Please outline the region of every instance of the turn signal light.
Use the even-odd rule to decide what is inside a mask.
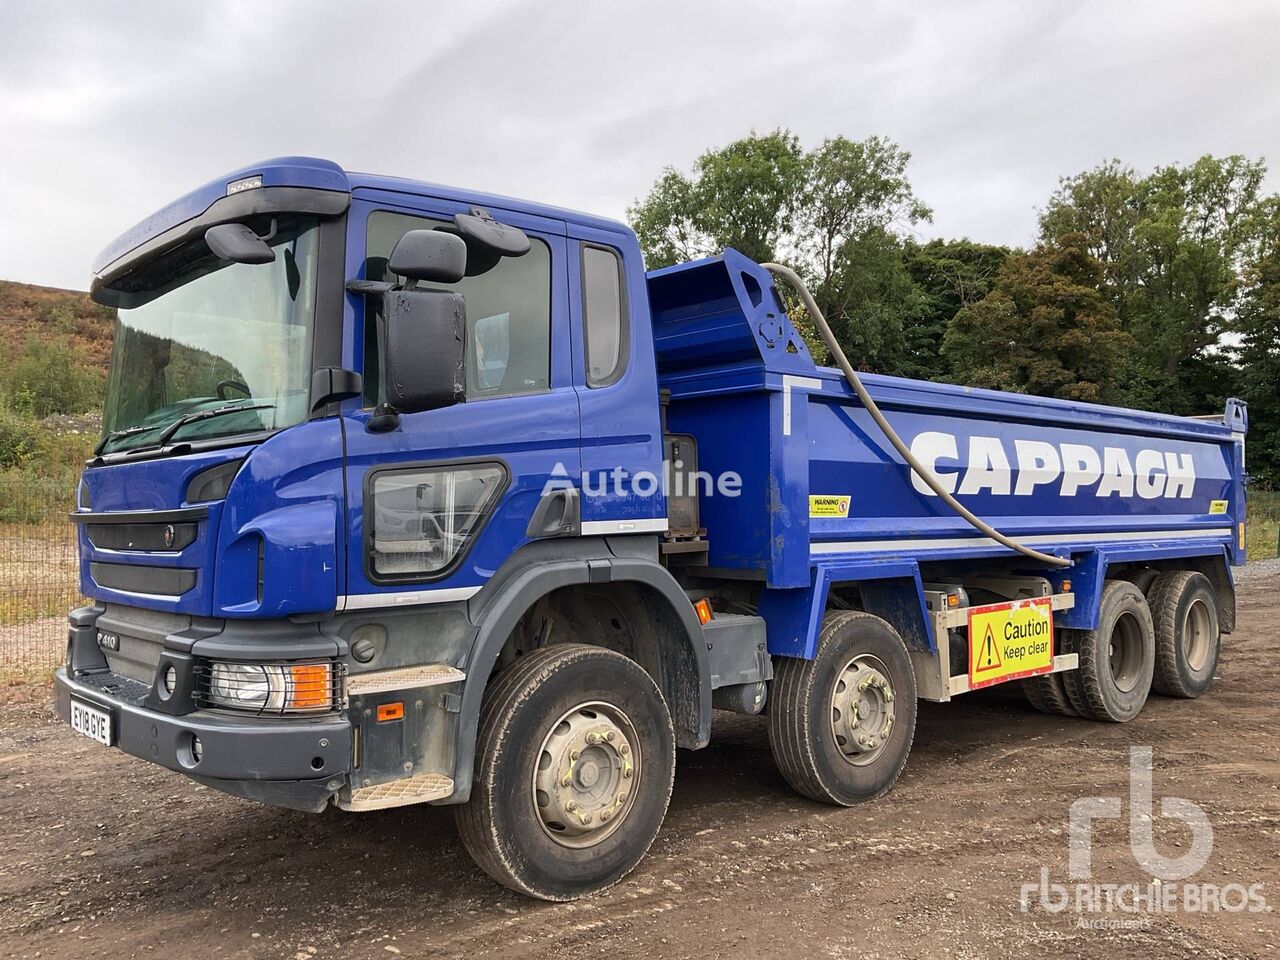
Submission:
[[[376,716],[378,722],[384,722],[398,720],[402,719],[404,715],[404,705],[402,701],[397,701],[378,705]]]
[[[1064,593],[1068,593],[1072,591],[1072,583],[1070,579],[1065,579],[1061,581],[1060,591]]]
[[[959,597],[955,594],[949,594],[947,597],[947,606],[953,608],[959,606]]]
[[[332,696],[330,685],[330,664],[296,664],[288,667],[289,676],[291,681],[286,702],[287,707],[297,709],[327,708],[331,705]]]
[[[694,605],[700,623],[704,625],[714,618],[714,612],[708,598],[704,598],[697,601]]]

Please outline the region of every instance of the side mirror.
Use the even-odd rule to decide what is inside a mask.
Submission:
[[[465,351],[466,339],[464,298],[459,294],[446,291],[423,289],[393,289],[385,292],[382,299],[386,333],[384,365],[387,404],[397,413],[412,413],[448,406],[465,399]],[[416,232],[448,238],[463,247],[458,238],[429,231],[410,231],[405,238]],[[390,269],[398,272],[394,252]],[[440,279],[439,274],[419,279]]]
[[[522,257],[531,249],[531,241],[523,231],[516,227],[496,221],[482,208],[473,208],[471,214],[455,214],[454,219],[454,229],[465,242],[467,249],[467,276],[480,276],[492,269],[505,257]]]
[[[435,230],[420,229],[408,231],[402,235],[394,248],[388,261],[389,271],[410,281],[409,287],[416,286],[417,281],[445,283],[455,283],[461,280],[465,274],[467,255],[466,245],[460,237]]]
[[[246,264],[263,264],[275,261],[275,251],[245,223],[225,223],[210,227],[205,231],[204,238],[211,251],[220,259],[228,262]]]

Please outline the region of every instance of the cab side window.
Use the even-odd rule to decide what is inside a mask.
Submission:
[[[584,243],[581,248],[582,302],[587,373],[587,384],[592,387],[606,386],[617,381],[625,370],[630,335],[627,314],[621,257],[613,249]]]
[[[467,276],[455,284],[422,284],[428,287],[459,292],[465,297],[467,341],[466,399],[470,400],[548,391],[550,367],[551,253],[546,243],[531,236],[531,250],[520,258],[503,257],[491,262],[469,259]],[[405,232],[415,229],[452,229],[451,222],[385,211],[372,212],[367,225],[365,278],[376,281],[398,279],[387,272],[387,262],[396,243]],[[383,399],[381,391],[381,319],[377,297],[366,297],[365,348],[365,403],[371,406]]]

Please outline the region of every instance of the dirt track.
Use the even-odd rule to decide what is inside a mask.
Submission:
[[[1280,925],[1274,912],[1146,914],[1147,929],[1102,931],[1078,927],[1077,914],[1019,910],[1020,887],[1048,868],[1051,880],[1067,883],[1067,806],[1079,796],[1128,795],[1128,746],[1154,747],[1157,846],[1170,857],[1187,851],[1190,833],[1177,822],[1159,817],[1159,797],[1180,796],[1201,805],[1215,829],[1212,858],[1188,884],[1259,884],[1271,906],[1280,906],[1280,753],[1276,737],[1280,672],[1280,575],[1268,574],[1241,583],[1239,631],[1227,639],[1218,683],[1208,697],[1192,703],[1154,697],[1137,720],[1121,728],[1034,714],[1014,691],[970,695],[950,705],[922,704],[915,750],[893,794],[869,807],[837,811],[792,796],[772,766],[763,720],[719,715],[712,747],[680,756],[674,795],[664,830],[641,869],[607,894],[578,904],[540,905],[509,894],[477,873],[455,839],[451,811],[439,808],[318,816],[267,809],[227,797],[76,736],[56,723],[44,696],[0,709],[0,956],[463,957],[803,957],[1068,956],[1268,957],[1280,952]],[[1093,849],[1095,882],[1147,883],[1129,848],[1127,819],[1098,821]]]

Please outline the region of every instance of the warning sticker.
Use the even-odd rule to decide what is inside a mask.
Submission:
[[[838,518],[848,517],[851,497],[847,495],[810,495],[809,500],[809,517]]]
[[[971,608],[968,619],[969,641],[969,682],[972,689],[1053,671],[1053,628],[1050,598],[1044,597],[994,605]]]
[[[1228,500],[1214,500],[1210,502],[1209,514],[1214,515],[1221,515],[1227,513],[1228,505]]]

